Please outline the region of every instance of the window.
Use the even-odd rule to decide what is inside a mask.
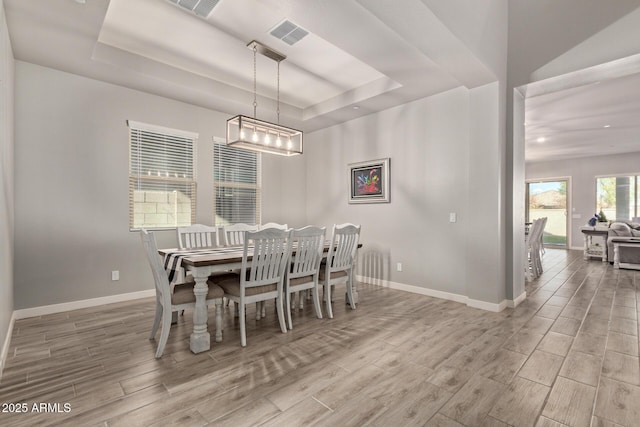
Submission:
[[[214,189],[215,193],[214,204],[214,225],[237,223],[260,224],[260,163],[261,159],[260,154],[255,152],[227,146],[221,143],[214,143]]]
[[[609,221],[617,219],[624,220],[630,220],[640,215],[638,187],[640,177],[637,175],[628,175],[626,176],[596,177],[597,195],[597,204],[596,209],[598,214],[601,210]]]
[[[129,226],[132,231],[142,228],[158,229],[173,228],[179,226],[190,225],[195,222],[196,190],[196,143],[198,135],[191,132],[169,129],[163,127],[128,121],[130,132],[129,204]]]

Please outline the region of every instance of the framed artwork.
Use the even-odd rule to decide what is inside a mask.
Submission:
[[[386,203],[390,202],[389,186],[390,180],[389,170],[390,160],[389,158],[349,164],[349,172],[350,192],[349,203]]]

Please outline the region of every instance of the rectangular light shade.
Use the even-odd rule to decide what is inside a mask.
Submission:
[[[227,136],[226,141],[227,145],[261,152],[287,156],[299,155],[303,153],[303,133],[304,132],[242,115],[239,115],[227,120]]]

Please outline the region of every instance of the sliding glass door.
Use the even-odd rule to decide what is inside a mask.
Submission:
[[[567,246],[567,241],[568,219],[567,213],[568,207],[568,180],[565,179],[561,180],[555,180],[531,182],[526,182],[526,221],[530,222],[536,219],[544,217],[548,218],[544,232],[543,243],[546,245]]]

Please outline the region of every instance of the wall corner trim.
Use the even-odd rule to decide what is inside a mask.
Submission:
[[[521,301],[516,302],[504,300],[499,303],[493,303],[471,299],[463,295],[411,285],[380,279],[356,275],[357,280],[365,283],[413,293],[452,301],[461,303],[473,308],[481,309],[486,311],[497,312],[503,311],[505,308],[514,306],[520,303]],[[526,297],[526,293],[522,294]],[[522,297],[521,295],[518,299]]]
[[[0,355],[0,379],[1,379],[5,364],[8,356],[8,352],[10,345],[12,334],[14,328],[15,320],[15,310],[12,314],[9,324],[5,340],[2,348],[2,352]]]
[[[507,302],[507,306],[510,308],[514,308],[518,306],[519,304],[525,300],[527,295],[525,290],[518,297],[513,300],[506,300]]]
[[[80,309],[93,307],[107,304],[127,301],[155,296],[155,289],[141,291],[95,298],[37,307],[15,310],[14,315],[15,319],[17,320],[51,314]]]

